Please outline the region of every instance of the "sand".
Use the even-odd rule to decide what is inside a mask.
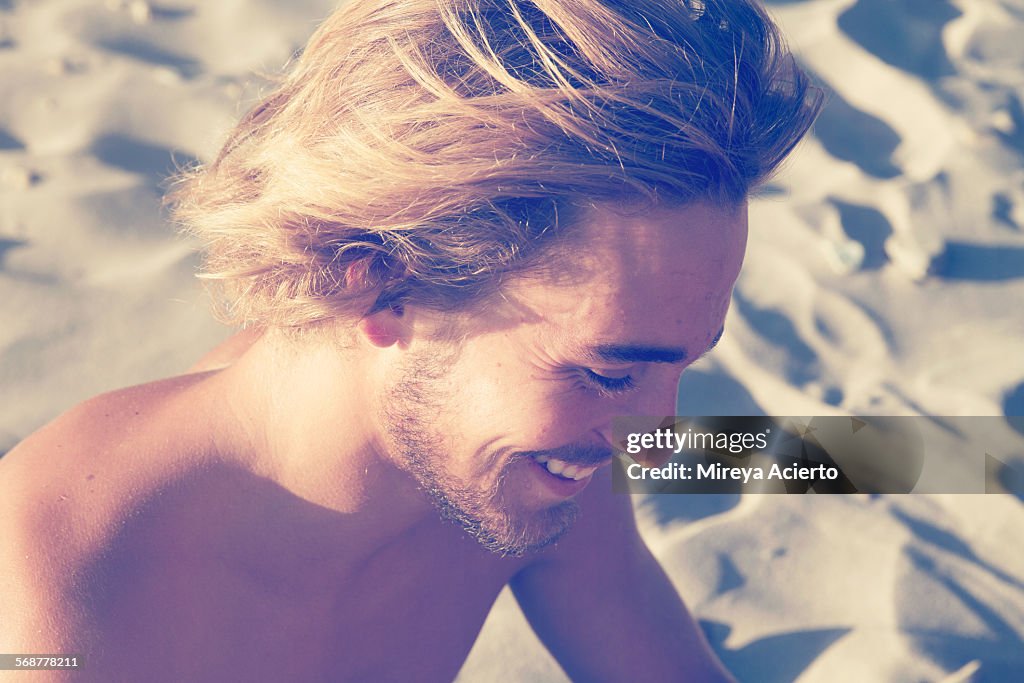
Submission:
[[[815,133],[751,206],[751,242],[720,349],[686,373],[680,387],[679,414],[1022,415],[1024,410],[1024,8],[1020,0],[779,0],[768,3],[803,62],[833,94]],[[196,272],[195,246],[175,234],[160,211],[160,184],[176,162],[210,158],[230,125],[260,91],[258,73],[278,70],[333,5],[327,0],[282,1],[0,0],[0,453],[69,406],[95,393],[178,373],[230,332],[211,319]],[[1024,679],[1024,508],[1016,496],[946,495],[888,496],[682,496],[636,499],[644,534],[725,661],[742,681],[1004,681]],[[532,635],[508,594],[501,596],[459,681],[564,681],[564,676]]]

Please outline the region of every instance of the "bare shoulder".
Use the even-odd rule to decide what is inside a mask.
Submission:
[[[92,569],[112,543],[120,527],[175,469],[174,459],[167,454],[167,433],[175,419],[175,397],[189,385],[178,378],[104,394],[79,404],[33,434],[0,459],[0,557],[0,651],[65,651],[88,633],[88,596],[95,580]]]
[[[187,405],[189,391],[202,381],[204,375],[188,375],[122,389],[92,398],[75,406],[28,437],[0,460],[0,498],[6,507],[14,507],[13,501],[33,504],[16,506],[36,517],[59,518],[63,509],[87,515],[83,522],[102,516],[102,503],[143,491],[175,467],[172,442],[167,437],[173,433],[176,442],[185,443],[198,439]],[[85,510],[97,510],[93,516]]]

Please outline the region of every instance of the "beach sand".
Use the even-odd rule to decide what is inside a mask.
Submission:
[[[722,342],[716,352],[686,373],[680,385],[679,414],[1022,415],[1024,402],[1024,6],[1020,0],[780,0],[768,3],[801,60],[831,92],[829,105],[809,140],[751,206],[751,244]],[[0,0],[0,454],[53,416],[92,394],[181,372],[230,331],[212,320],[196,272],[195,245],[175,235],[160,208],[161,183],[178,163],[210,159],[230,126],[261,91],[258,73],[278,71],[334,4],[326,1],[213,0]],[[743,682],[1024,681],[1024,505],[1016,496],[947,494],[890,496],[664,496],[636,500],[644,534],[724,660]],[[532,634],[508,594],[501,596],[459,681],[562,681],[566,679]]]

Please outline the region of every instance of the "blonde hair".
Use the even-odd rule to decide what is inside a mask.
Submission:
[[[681,203],[700,200],[736,205],[771,174],[807,130],[820,107],[820,95],[789,56],[774,25],[753,0],[355,0],[326,19],[273,92],[242,119],[213,163],[184,173],[169,196],[174,217],[205,244],[205,277],[224,285],[224,317],[234,323],[301,327],[331,318],[359,318],[371,310],[410,303],[455,311],[493,291],[504,275],[541,264],[551,236],[570,228],[572,208],[586,202],[626,199]]]

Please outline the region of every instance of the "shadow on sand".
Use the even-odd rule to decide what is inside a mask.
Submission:
[[[176,172],[177,167],[190,165],[196,161],[194,157],[157,145],[141,141],[130,136],[112,134],[97,138],[90,150],[99,160],[108,165],[126,171],[144,176],[152,186],[157,187],[169,176]]]
[[[946,243],[945,250],[939,262],[936,275],[944,280],[959,281],[993,282],[1024,278],[1024,247],[1008,245],[983,245],[951,240]]]
[[[843,229],[848,237],[860,243],[864,248],[864,259],[860,268],[865,271],[882,269],[890,260],[885,250],[885,242],[893,233],[893,228],[885,215],[873,207],[849,203],[833,198],[830,202],[837,208]]]
[[[948,632],[948,628],[936,626],[934,629],[917,625],[901,625],[912,649],[952,672],[975,660],[981,662],[981,668],[970,680],[974,682],[999,682],[1024,680],[1024,644],[1013,625],[1007,622],[994,605],[989,604],[966,588],[943,567],[938,566],[929,554],[912,547],[906,551],[910,569],[903,581],[913,583],[913,590],[926,593],[932,601],[942,602],[947,608],[965,611],[983,625],[985,633],[979,635]],[[897,594],[902,596],[909,585],[897,586]],[[1012,585],[1020,587],[1020,583],[1009,576]]]
[[[773,683],[790,683],[795,680],[834,643],[848,633],[851,629],[837,628],[797,631],[769,636],[758,639],[738,649],[730,650],[723,645],[732,629],[727,625],[717,622],[701,621],[700,625],[713,648],[719,654],[727,668],[742,682]]]
[[[892,155],[902,140],[899,134],[884,121],[851,105],[834,92],[830,92],[827,103],[815,124],[814,134],[821,142],[824,148],[834,157],[854,164],[867,175],[882,179],[889,179],[901,175],[901,170],[892,162]]]
[[[890,65],[930,82],[953,73],[954,69],[945,51],[942,36],[946,24],[962,15],[948,0],[859,0],[838,17],[838,26],[843,32],[866,50]]]
[[[734,302],[736,310],[765,342],[784,351],[784,370],[787,381],[794,386],[801,387],[820,376],[819,359],[815,351],[804,340],[788,316],[779,311],[758,306],[737,289],[734,293]]]
[[[152,65],[167,67],[175,70],[186,78],[193,78],[202,72],[201,64],[193,58],[173,52],[136,37],[128,36],[110,36],[96,39],[98,46],[109,51],[127,56]]]

